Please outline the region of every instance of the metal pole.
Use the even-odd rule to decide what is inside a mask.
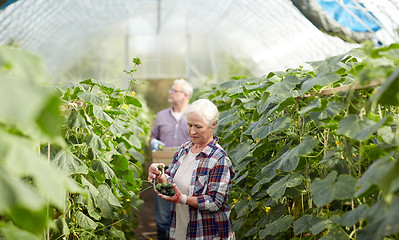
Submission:
[[[186,56],[185,60],[186,64],[186,75],[187,81],[191,83],[191,57],[190,53],[191,45],[191,38],[189,24],[189,17],[190,16],[186,15]]]
[[[130,31],[130,20],[128,15],[126,23],[126,28],[125,45],[125,67],[126,71],[129,71],[130,69],[130,62],[129,49]],[[125,87],[128,91],[127,87],[128,89],[130,81],[129,75],[126,75]]]

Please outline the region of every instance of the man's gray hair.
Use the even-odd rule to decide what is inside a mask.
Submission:
[[[174,84],[181,84],[181,91],[184,93],[188,95],[188,99],[190,99],[192,96],[193,92],[193,88],[190,83],[183,79],[176,79],[175,81],[174,79]]]
[[[206,99],[198,99],[189,105],[189,106],[184,113],[186,116],[190,113],[193,112],[197,112],[201,117],[203,119],[207,122],[207,124],[211,126],[216,122],[217,122],[219,117],[219,113],[217,107],[210,100]]]

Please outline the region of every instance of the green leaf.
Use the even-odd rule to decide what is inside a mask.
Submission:
[[[93,113],[94,115],[97,119],[111,123],[113,122],[113,119],[98,106],[94,105],[93,108]]]
[[[103,103],[103,99],[102,101],[101,95],[95,93],[89,92],[79,92],[78,95],[79,99],[84,100],[82,101],[88,102],[94,105],[101,106]]]
[[[263,239],[270,235],[275,235],[278,233],[285,231],[289,228],[291,224],[294,220],[294,217],[290,215],[288,215],[283,217],[282,217],[268,225],[266,228],[259,231],[259,236],[262,240]]]
[[[297,186],[302,183],[302,178],[303,178],[300,174],[296,173],[292,175],[288,175],[282,178],[267,189],[268,194],[274,199],[277,199],[284,195],[286,188],[289,188]]]
[[[83,176],[80,176],[81,180],[83,186],[86,187],[93,198],[98,196],[99,192],[97,188]]]
[[[8,212],[8,213],[14,223],[23,229],[33,233],[38,234],[42,233],[45,228],[47,224],[47,210],[45,206],[44,205],[41,209],[35,210],[33,210],[28,208],[17,206],[10,208]]]
[[[275,119],[275,120],[268,124],[252,130],[252,136],[254,139],[258,139],[260,140],[265,138],[270,134],[274,132],[281,131],[289,128],[291,119],[286,117],[282,117]]]
[[[118,136],[120,136],[126,133],[128,133],[128,132],[124,126],[119,123],[117,122],[119,121],[115,121],[108,129],[114,134]]]
[[[357,115],[349,115],[342,119],[339,126],[339,127],[337,131],[337,134],[342,135],[344,135],[352,139],[358,140],[359,141],[363,141],[368,139],[373,134],[383,125],[386,120],[386,118],[385,117],[378,122],[376,123],[373,121],[369,119],[364,116],[362,118]]]
[[[84,229],[93,230],[97,228],[98,224],[91,219],[91,218],[87,216],[83,213],[80,211],[78,211],[76,215],[76,220],[79,226],[83,228]]]
[[[61,121],[61,117],[59,107],[59,97],[55,96],[52,96],[52,97],[48,99],[47,103],[46,103],[36,119],[36,122],[42,131],[52,138],[59,137],[61,132],[60,129]]]
[[[92,169],[100,173],[105,174],[105,177],[108,179],[110,179],[115,175],[113,169],[109,167],[107,163],[102,160],[96,160],[94,161],[93,162]]]
[[[135,57],[137,58],[133,58],[132,61],[135,65],[140,65],[141,63],[141,61],[139,57]]]
[[[302,108],[301,109],[298,113],[301,115],[303,115],[310,111],[314,109],[317,109],[321,107],[321,103],[320,98],[319,100],[318,98],[313,100],[304,107]]]
[[[59,233],[66,236],[67,238],[70,233],[70,230],[64,216],[62,214],[56,221],[56,226]]]
[[[268,179],[273,179],[276,174],[276,170],[280,170],[284,172],[289,172],[294,170],[298,165],[300,156],[307,154],[315,147],[318,141],[315,137],[309,135],[309,136],[305,137],[300,144],[288,151],[283,154],[274,161],[262,168],[261,173],[263,176],[267,176]]]
[[[326,178],[321,180],[318,178],[314,179],[311,185],[311,191],[313,196],[313,200],[315,204],[319,207],[324,206],[328,204],[334,200],[343,200],[348,199],[354,196],[356,189],[356,184],[357,180],[353,177],[349,175],[342,174],[337,177],[337,171],[333,171],[328,174]]]
[[[322,240],[346,240],[351,239],[347,233],[345,231],[338,227],[337,227],[329,230],[326,235],[319,239]]]
[[[32,211],[37,211],[41,209],[45,204],[44,200],[39,196],[32,186],[22,182],[18,179],[16,179],[8,174],[1,166],[0,168],[0,212],[3,213],[10,210],[12,208],[17,205],[18,206],[23,207]]]
[[[358,223],[358,222],[366,217],[366,213],[368,209],[368,205],[364,204],[357,207],[353,210],[347,212],[343,215],[341,217],[338,222],[338,223],[347,227],[350,227]]]
[[[88,170],[86,165],[78,158],[72,153],[68,151],[62,150],[57,153],[57,154],[52,160],[51,158],[52,163],[64,173],[67,175],[77,174],[81,173],[83,174],[87,174]]]
[[[142,104],[141,103],[137,98],[130,96],[126,95],[128,96],[125,96],[124,101],[126,104],[130,104],[135,106],[139,108],[142,108]]]
[[[388,203],[382,199],[378,200],[378,202],[372,205],[367,212],[367,218],[368,222],[367,226],[360,231],[359,230],[358,239],[383,239],[383,237],[399,233],[399,221],[398,223],[399,215],[399,196],[394,196],[391,202]]]
[[[98,150],[99,149],[105,149],[106,147],[104,143],[101,138],[96,135],[97,134],[92,133],[86,137],[86,143],[90,148]]]
[[[32,233],[25,230],[21,229],[10,223],[6,223],[2,222],[1,224],[0,222],[0,230],[1,234],[0,235],[2,235],[8,240],[43,240]]]
[[[111,236],[116,237],[116,239],[126,240],[126,239],[125,235],[123,231],[119,230],[112,226],[109,231],[111,235]]]
[[[308,91],[313,87],[317,85],[320,86],[327,86],[331,84],[336,82],[336,81],[340,80],[341,76],[339,74],[330,72],[325,74],[324,73],[317,76],[309,79],[302,84],[301,89],[302,93],[304,93]]]
[[[130,144],[136,148],[139,149],[141,148],[141,142],[139,138],[135,135],[131,135],[129,139]]]
[[[328,228],[330,228],[335,225],[337,221],[338,221],[340,217],[336,215],[328,219],[324,220],[317,223],[310,228],[310,232],[311,231],[313,235],[317,235],[318,234],[324,230]]]
[[[250,153],[252,144],[251,145],[251,141],[246,141],[242,143],[241,143],[239,147],[236,148],[231,150],[229,153],[231,157],[231,158],[234,162],[234,164],[238,164]]]
[[[398,88],[399,90],[399,66],[381,85],[377,90],[376,92],[370,100],[373,104],[379,103],[383,105],[398,106],[399,106],[399,94],[397,90]]]
[[[80,112],[73,111],[68,119],[68,126],[71,128],[75,127],[78,128],[87,128],[87,125],[84,117],[83,116],[78,113]]]
[[[297,235],[307,231],[316,224],[323,220],[319,219],[321,218],[315,217],[315,218],[310,215],[304,215],[304,216],[296,220],[293,225],[294,225],[294,231],[295,235]]]
[[[99,195],[98,196],[103,198],[107,200],[109,204],[110,204],[117,207],[122,207],[122,206],[117,199],[113,194],[107,185],[101,184],[103,185],[98,186]]]

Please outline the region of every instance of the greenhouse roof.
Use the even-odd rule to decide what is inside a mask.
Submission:
[[[67,69],[84,56],[90,50],[96,52],[96,57],[108,63],[114,62],[116,68],[126,69],[131,57],[139,56],[144,64],[138,73],[139,77],[150,79],[183,77],[192,80],[218,75],[224,69],[238,65],[247,69],[254,75],[262,75],[270,71],[279,70],[302,65],[309,61],[315,61],[347,51],[358,45],[320,31],[315,23],[298,9],[297,3],[302,1],[278,0],[156,0],[20,0],[6,2],[0,11],[0,43],[5,44],[14,44],[38,54],[43,57],[48,73],[54,76]],[[383,45],[398,41],[399,9],[399,0],[353,0],[354,6],[375,19],[381,30],[372,32],[371,39]],[[325,2],[334,2],[342,7],[348,1],[338,0]],[[114,51],[108,50],[112,45]]]

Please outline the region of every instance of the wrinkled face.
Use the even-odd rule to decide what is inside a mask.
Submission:
[[[213,137],[213,131],[216,125],[216,123],[211,126],[197,113],[196,112],[192,112],[187,115],[187,126],[189,135],[193,143],[196,144],[201,145],[205,145],[212,141]]]
[[[181,102],[187,97],[186,94],[181,91],[181,84],[177,84],[179,83],[175,84],[169,89],[169,93],[168,102],[172,104],[172,105]]]

